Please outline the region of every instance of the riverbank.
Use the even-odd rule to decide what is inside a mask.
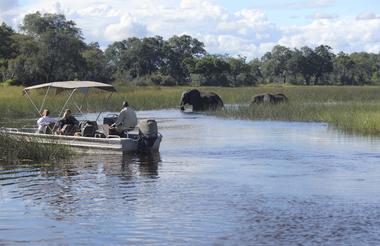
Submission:
[[[211,87],[201,87],[202,91],[214,91],[220,95],[225,104],[241,105],[237,107],[228,107],[224,110],[216,113],[218,116],[231,118],[246,119],[301,121],[325,122],[344,131],[361,134],[374,135],[380,134],[380,93],[380,87],[376,86],[352,87],[330,86],[282,86],[275,86],[245,87],[233,88]],[[89,102],[86,106],[86,110],[94,112],[102,110],[111,111],[118,111],[122,101],[127,100],[137,110],[172,108],[178,107],[181,93],[189,87],[135,87],[117,86],[118,92],[106,103],[106,96],[102,93],[94,93],[89,96]],[[22,87],[1,87],[0,94],[0,104],[1,122],[20,117],[37,117],[36,112],[22,93]],[[289,103],[277,105],[259,105],[249,106],[251,97],[262,93],[283,93],[289,97]],[[66,98],[60,94],[47,101],[53,115],[57,115],[60,108]],[[43,101],[43,94],[37,94],[33,96],[39,101]],[[72,104],[66,106],[75,108]]]

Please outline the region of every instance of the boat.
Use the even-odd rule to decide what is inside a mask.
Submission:
[[[10,128],[0,128],[0,133],[5,134],[21,141],[31,141],[40,144],[57,144],[70,146],[74,150],[80,152],[113,152],[125,153],[138,152],[158,152],[162,139],[162,135],[158,132],[157,123],[154,119],[145,119],[139,121],[138,127],[125,133],[121,136],[108,134],[109,125],[117,118],[117,115],[105,116],[102,124],[98,124],[99,118],[103,112],[99,112],[95,121],[83,120],[81,123],[80,131],[73,135],[62,135],[54,134],[53,130],[42,133],[37,132],[37,127]],[[61,117],[69,101],[72,100],[75,93],[87,93],[85,96],[86,99],[89,89],[94,89],[111,93],[107,98],[107,102],[116,90],[112,85],[100,82],[86,81],[62,81],[58,82],[53,82],[32,86],[24,88],[23,93],[30,101],[33,106],[39,114],[44,107],[50,91],[55,90],[55,94],[66,92],[68,97],[59,113],[59,117]],[[36,90],[47,89],[40,107],[33,100],[30,92]],[[84,115],[79,106],[75,103],[77,110]]]

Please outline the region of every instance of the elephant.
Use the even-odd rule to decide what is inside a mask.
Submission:
[[[251,101],[251,105],[252,104],[270,103],[274,104],[288,102],[288,98],[282,93],[273,94],[265,93],[266,94],[262,94],[254,96]]]
[[[181,111],[184,111],[184,107],[186,104],[194,106],[193,107],[193,111],[198,111],[215,110],[223,107],[224,105],[222,100],[216,93],[210,92],[200,92],[199,90],[195,89],[191,89],[182,93],[182,95],[180,101],[180,107]]]

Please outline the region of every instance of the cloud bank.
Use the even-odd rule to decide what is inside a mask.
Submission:
[[[0,19],[14,26],[20,23],[25,14],[37,11],[43,12],[64,13],[68,19],[73,19],[83,31],[84,36],[87,42],[99,41],[102,47],[106,47],[110,43],[134,36],[140,37],[160,35],[166,38],[176,35],[189,34],[204,42],[209,53],[215,53],[246,56],[250,58],[259,57],[272,48],[276,44],[284,45],[290,47],[314,46],[322,44],[330,45],[337,52],[341,51],[350,52],[359,51],[380,52],[380,17],[372,12],[357,13],[356,16],[341,16],[335,13],[316,11],[307,17],[309,22],[300,24],[293,24],[277,23],[271,20],[265,10],[259,9],[243,8],[233,12],[223,7],[212,0],[134,0],[126,1],[112,0],[105,2],[100,2],[96,0],[64,0],[53,2],[46,0],[33,1],[27,5],[21,6],[17,1],[7,0],[0,0]],[[286,5],[282,7],[294,9],[328,7],[336,1],[330,0],[319,0],[315,1],[301,1]]]

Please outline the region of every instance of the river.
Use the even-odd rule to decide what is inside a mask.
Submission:
[[[330,128],[327,124],[290,122],[231,120],[192,113],[184,113],[174,110],[144,111],[137,112],[140,118],[157,118],[159,125],[159,130],[164,136],[159,154],[149,155],[106,155],[102,154],[80,155],[74,159],[63,163],[37,163],[16,165],[4,162],[0,166],[0,245],[28,244],[37,245],[258,245],[380,245],[380,139],[348,135]]]

